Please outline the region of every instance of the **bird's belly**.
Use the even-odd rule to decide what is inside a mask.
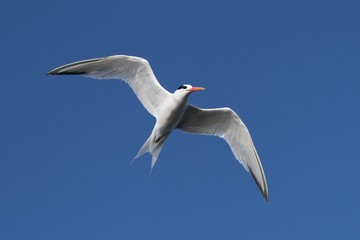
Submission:
[[[166,107],[162,108],[160,112],[159,113],[156,124],[157,131],[159,135],[168,135],[178,124],[182,117],[184,113],[186,108],[183,106],[177,106],[176,108]]]

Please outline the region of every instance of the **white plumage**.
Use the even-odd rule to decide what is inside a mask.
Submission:
[[[126,82],[133,90],[136,95],[147,110],[151,114],[156,118],[156,123],[151,134],[134,159],[149,151],[152,156],[151,168],[153,168],[159,155],[164,142],[173,129],[179,129],[183,131],[196,134],[211,135],[217,136],[223,138],[229,145],[235,157],[253,177],[265,199],[268,200],[268,188],[264,172],[259,158],[250,135],[246,127],[237,114],[229,108],[204,109],[198,108],[187,103],[188,98],[191,92],[202,90],[205,88],[191,86],[187,84],[181,85],[173,94],[164,89],[157,80],[147,60],[142,58],[122,55],[116,55],[103,58],[99,58],[80,61],[72,63],[57,68],[47,73],[50,75],[81,75],[99,79],[120,79]]]

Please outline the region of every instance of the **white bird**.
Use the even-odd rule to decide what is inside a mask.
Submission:
[[[205,89],[201,87],[195,87],[188,84],[181,85],[174,93],[170,93],[161,86],[155,76],[147,60],[137,57],[121,55],[85,60],[72,63],[56,68],[48,73],[48,75],[81,75],[98,79],[120,79],[126,82],[132,89],[140,101],[151,115],[152,114],[156,119],[156,123],[151,134],[134,158],[135,159],[148,152],[152,155],[151,165],[151,169],[154,167],[164,142],[172,131],[176,128],[189,133],[217,136],[224,139],[229,145],[235,157],[253,177],[264,198],[268,201],[268,189],[266,180],[262,165],[248,130],[237,114],[232,109],[225,107],[226,108],[203,109],[193,106],[187,103],[190,93]]]

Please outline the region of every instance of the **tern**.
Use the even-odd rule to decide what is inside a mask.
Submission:
[[[54,69],[47,73],[49,75],[80,75],[97,79],[119,79],[125,81],[132,89],[147,111],[156,118],[156,122],[152,132],[137,154],[134,159],[136,159],[148,151],[151,155],[151,169],[153,169],[165,141],[170,134],[174,129],[178,129],[188,133],[217,136],[224,139],[230,147],[235,157],[252,176],[266,201],[268,201],[268,188],[263,168],[249,132],[247,128],[238,115],[231,109],[227,107],[222,108],[204,109],[188,104],[188,98],[190,94],[205,89],[201,87],[196,87],[189,84],[183,84],[173,93],[169,92],[160,85],[153,72],[148,61],[142,58],[138,57],[122,55],[115,55],[101,58],[97,58],[79,61],[67,64]]]

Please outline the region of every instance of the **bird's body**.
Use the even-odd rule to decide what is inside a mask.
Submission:
[[[150,136],[138,153],[135,158],[135,159],[139,157],[146,152],[151,152],[152,156],[151,168],[153,168],[156,162],[162,146],[164,142],[170,134],[177,126],[181,120],[188,106],[187,101],[187,97],[178,96],[178,94],[169,95],[168,98],[159,105],[159,110],[156,118],[156,122],[152,132]]]
[[[236,113],[229,108],[203,109],[192,106],[187,101],[191,92],[202,90],[205,88],[196,87],[186,84],[182,85],[172,94],[163,88],[156,79],[148,62],[143,58],[121,55],[117,55],[103,58],[92,59],[71,63],[57,68],[47,73],[50,75],[82,75],[99,79],[120,79],[128,83],[145,108],[156,118],[156,122],[151,134],[135,157],[135,159],[148,151],[152,155],[151,168],[153,168],[160,153],[163,144],[171,132],[175,129],[179,129],[183,131],[196,134],[213,135],[220,137],[227,141],[235,157],[253,177],[266,200],[268,200],[268,189],[264,172],[259,158],[249,133],[246,127]]]
[[[156,119],[156,123],[155,128],[156,129],[159,136],[171,134],[169,133],[177,126],[181,119],[188,105],[186,101],[187,99],[180,96],[175,95],[175,94],[166,99],[169,101],[165,101],[160,105],[159,112],[159,113]]]

